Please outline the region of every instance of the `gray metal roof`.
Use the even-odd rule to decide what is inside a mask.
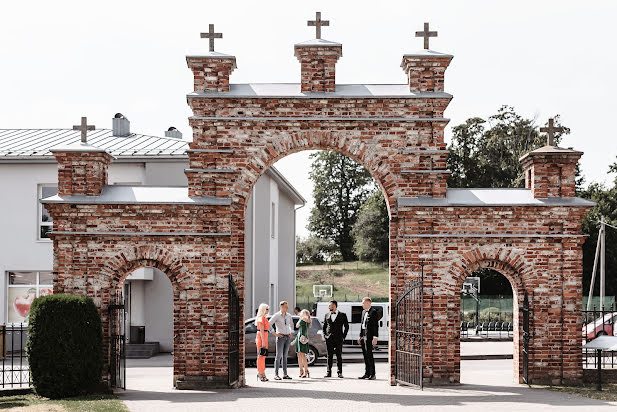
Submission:
[[[248,84],[230,84],[230,92],[197,92],[189,93],[186,97],[243,97],[247,98],[256,97],[308,98],[339,98],[343,97],[354,98],[370,98],[374,97],[383,98],[452,98],[451,94],[443,92],[411,92],[407,84],[337,84],[335,92],[315,92],[305,93],[301,92],[300,83],[252,83]]]
[[[416,57],[453,57],[453,55],[439,52],[433,50],[427,49],[423,49],[412,53],[407,53],[403,56]]]
[[[329,46],[342,46],[342,44],[340,43],[327,40],[323,39],[314,39],[310,40],[301,42],[295,44],[296,47],[308,47]]]
[[[472,206],[592,206],[596,203],[580,198],[554,198],[542,199],[534,198],[530,189],[502,189],[482,188],[480,189],[447,189],[446,198],[418,197],[403,197],[398,199],[398,206],[422,207],[457,206],[467,207]]]
[[[63,196],[56,195],[41,200],[41,203],[61,203],[84,204],[179,204],[212,205],[227,205],[231,204],[231,200],[226,198],[218,198],[210,196],[198,197],[188,197],[188,187],[139,186],[105,185],[100,196],[87,196],[83,195]]]
[[[99,129],[88,132],[88,144],[105,150],[115,157],[166,157],[185,156],[185,152],[188,148],[188,141],[171,138],[131,133],[129,136],[123,137],[113,136],[111,129]],[[6,159],[26,157],[52,157],[51,148],[69,145],[78,144],[81,140],[80,131],[68,129],[0,129],[0,159]]]

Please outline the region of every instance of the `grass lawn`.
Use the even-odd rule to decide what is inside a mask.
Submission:
[[[124,404],[114,395],[94,395],[56,400],[51,400],[37,396],[33,394],[19,395],[0,397],[0,409],[9,409],[13,411],[36,412],[60,412],[64,411],[107,412],[127,412],[128,410]]]
[[[333,285],[333,297],[339,301],[350,300],[356,300],[360,297],[367,296],[374,298],[389,298],[389,279],[388,264],[383,265],[365,262],[342,262],[331,265],[322,265],[300,266],[296,267],[296,294],[298,303],[305,302],[308,295],[312,300],[314,284],[324,284]]]
[[[583,386],[578,387],[560,386],[548,386],[532,385],[535,387],[557,391],[565,393],[572,394],[594,399],[609,401],[617,401],[617,384],[603,384],[602,386],[603,390],[599,392],[595,388],[595,384],[586,384]]]

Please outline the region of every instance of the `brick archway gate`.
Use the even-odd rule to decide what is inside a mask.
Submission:
[[[462,276],[483,262],[499,262],[514,286],[533,293],[534,339],[530,375],[535,382],[581,381],[582,371],[578,310],[581,305],[582,250],[581,219],[592,204],[574,197],[575,166],[582,153],[548,145],[521,158],[526,172],[526,189],[447,189],[447,152],[442,133],[448,121],[442,116],[452,97],[443,90],[444,73],[453,56],[427,50],[403,56],[401,65],[407,75],[407,85],[335,85],[335,63],[342,54],[341,44],[319,39],[294,45],[295,54],[301,62],[300,84],[229,84],[229,77],[236,65],[236,57],[215,52],[186,57],[194,76],[194,91],[186,97],[194,115],[188,119],[194,133],[188,154],[188,188],[126,188],[107,185],[107,169],[113,158],[102,149],[85,144],[53,149],[59,165],[59,195],[43,201],[53,218],[55,291],[93,296],[105,323],[110,290],[118,276],[112,263],[145,260],[170,268],[174,294],[174,385],[180,389],[227,387],[229,380],[228,301],[229,275],[236,282],[242,307],[244,292],[244,216],[247,198],[256,180],[275,160],[297,151],[316,148],[339,151],[363,165],[374,176],[386,197],[390,214],[390,301],[396,301],[406,282],[420,273],[419,262],[424,260],[425,326],[433,340],[425,339],[424,381],[435,384],[459,382],[457,329],[451,327]],[[239,363],[244,361],[244,347],[241,341]],[[242,366],[238,386],[245,383]],[[552,334],[556,321],[561,333]],[[397,325],[391,322],[391,338]]]

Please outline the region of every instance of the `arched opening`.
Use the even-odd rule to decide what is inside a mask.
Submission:
[[[329,300],[336,300],[349,321],[349,330],[343,349],[343,359],[350,375],[362,375],[365,369],[353,368],[346,362],[352,359],[362,362],[362,354],[357,341],[359,335],[362,310],[361,299],[366,296],[372,297],[374,307],[384,315],[380,321],[380,335],[375,354],[378,371],[385,380],[389,374],[387,367],[390,317],[389,297],[390,291],[389,252],[389,207],[384,197],[383,187],[368,170],[358,163],[359,158],[349,158],[346,153],[323,150],[291,150],[266,162],[272,166],[256,177],[246,201],[245,218],[244,341],[245,365],[253,369],[257,357],[255,315],[260,302],[270,305],[270,316],[279,310],[279,301],[287,301],[295,324],[298,318],[293,309],[307,309],[312,313],[314,323],[310,328],[309,362],[323,369],[327,364],[327,347],[321,331]],[[271,377],[275,372],[271,369],[276,352],[275,338],[271,332],[269,339],[268,373]],[[296,352],[294,346],[288,351],[289,373],[296,375]],[[343,200],[339,202],[333,200],[333,191],[338,191]],[[255,376],[255,369],[246,372],[246,376]],[[380,241],[368,236],[376,234],[381,236]],[[365,224],[357,224],[364,214]],[[342,202],[349,208],[341,208]],[[333,371],[336,377],[336,365]]]
[[[127,389],[140,390],[150,389],[154,387],[167,388],[172,387],[174,379],[174,314],[174,287],[169,275],[170,269],[155,261],[139,260],[130,264],[118,272],[121,276],[117,281],[115,290],[121,297],[124,308],[123,324],[120,329],[124,333],[125,383]],[[144,377],[148,377],[147,381],[149,386],[144,386]]]
[[[521,381],[522,373],[522,328],[520,312],[524,295],[523,277],[519,270],[507,263],[489,258],[471,263],[467,266],[466,272],[459,277],[459,297],[456,304],[459,316],[455,326],[459,328],[458,341],[459,352],[457,369],[460,375],[460,382],[470,384],[508,384]]]

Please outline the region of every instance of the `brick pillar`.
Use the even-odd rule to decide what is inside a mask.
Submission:
[[[96,196],[100,195],[104,185],[108,185],[108,168],[114,158],[104,150],[87,144],[78,144],[70,146],[50,149],[58,163],[58,192],[60,196],[82,195],[91,196]]]
[[[454,56],[429,50],[425,50],[412,54],[404,54],[401,66],[408,77],[408,84],[411,92],[444,92],[444,74],[451,61]]]
[[[526,188],[531,189],[534,198],[565,197],[575,197],[575,176],[577,163],[583,152],[551,146],[545,146],[524,155],[520,160],[525,171]]]
[[[186,56],[188,67],[192,70],[194,77],[194,92],[229,92],[230,89],[229,80],[230,75],[236,67],[236,60],[235,56],[228,55],[216,52],[209,52],[208,54],[197,56]]]
[[[342,55],[342,44],[320,39],[310,41],[296,44],[294,47],[295,55],[301,63],[301,92],[332,92],[336,91],[335,80],[335,64]]]

